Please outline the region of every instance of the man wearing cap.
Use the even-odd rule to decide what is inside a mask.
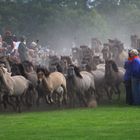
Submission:
[[[136,49],[132,49],[129,53],[130,53],[132,59],[131,64],[131,75],[132,89],[133,103],[135,105],[140,105],[140,59],[138,55],[139,54],[137,50]]]

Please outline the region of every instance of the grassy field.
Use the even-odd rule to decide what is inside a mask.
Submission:
[[[140,140],[140,107],[133,107],[121,105],[114,105],[112,106],[106,105],[104,106],[100,106],[95,109],[87,109],[89,108],[81,109],[72,109],[52,111],[25,112],[23,113],[0,113],[0,140]]]

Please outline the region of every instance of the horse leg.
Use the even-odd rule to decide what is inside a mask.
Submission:
[[[2,108],[1,104],[2,105],[3,104],[1,92],[0,94],[0,108]]]
[[[64,91],[63,94],[64,104],[67,104],[67,90],[65,86],[61,85]]]
[[[77,98],[73,95],[76,95],[74,93],[76,92],[72,91],[68,91],[68,96],[69,106],[71,107],[75,107],[75,101],[76,103],[75,98]]]
[[[54,103],[53,98],[52,100],[52,96],[53,92],[51,92],[48,94],[48,98],[50,103]]]
[[[41,96],[38,96],[36,102],[37,107],[39,107],[40,103],[40,100]]]
[[[82,100],[81,93],[80,92],[76,92],[76,94],[78,98],[80,106],[82,106]]]
[[[7,100],[6,102],[7,98],[7,96],[6,98],[4,94],[2,97],[2,103],[4,107],[5,111],[7,108]]]
[[[84,106],[87,106],[87,104],[85,100],[83,91],[77,93],[79,99],[80,105],[81,107],[84,103]]]
[[[100,101],[102,97],[99,90],[97,89],[96,88],[95,97],[99,103],[99,101]]]
[[[29,90],[25,91],[26,92],[22,95],[25,95],[25,102],[28,109],[30,109],[32,105],[32,99],[31,94]]]
[[[118,94],[118,100],[120,100],[120,96],[121,92],[119,86],[119,84],[116,85],[116,90],[117,90],[116,94]]]
[[[59,96],[59,105],[61,108],[63,100],[63,94],[65,93],[61,93]]]
[[[8,105],[12,106],[15,111],[15,107],[14,104],[13,104],[9,101],[9,97],[8,94],[4,94],[6,95],[3,95],[2,100],[3,106],[4,104],[4,109],[7,109],[7,105]]]
[[[63,92],[57,93],[59,92],[56,92],[56,95],[57,99],[56,101],[58,104],[60,108],[62,106],[63,98]]]
[[[7,94],[5,98],[6,98],[6,101],[8,105],[12,106],[13,109],[15,112],[16,108],[15,105],[13,103],[14,101],[12,100],[12,96],[8,96]],[[10,101],[9,101],[10,98]],[[11,102],[10,102],[11,101]]]
[[[106,87],[106,85],[104,88],[107,94],[107,96],[110,102],[111,100],[112,102],[112,95],[110,93],[110,87]]]
[[[86,98],[84,93],[82,91],[81,95],[82,99],[81,97],[83,103],[85,107],[87,107],[87,103]]]
[[[55,103],[54,102],[52,98],[52,93],[48,93],[50,94],[45,95],[45,99],[47,104]]]
[[[17,111],[17,112],[21,113],[21,108],[20,101],[18,96],[16,96],[16,105],[17,109],[16,107]]]

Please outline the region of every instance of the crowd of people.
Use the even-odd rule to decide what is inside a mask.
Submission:
[[[26,43],[26,38],[23,36],[19,38],[18,38],[9,31],[6,31],[3,36],[0,36],[0,56],[4,56],[9,55],[15,57],[21,61],[21,62],[24,61],[29,60],[29,50]],[[37,44],[38,46],[37,42],[33,42],[35,43],[34,46],[31,44],[34,48],[34,50],[36,46],[36,48],[38,47]]]
[[[47,57],[51,54],[53,55],[54,53],[54,51],[49,49],[47,49],[41,46],[39,40],[32,41],[27,43],[27,40],[25,36],[17,37],[10,32],[12,31],[7,31],[3,34],[5,35],[0,35],[0,57],[3,56],[9,56],[9,55],[15,58],[18,62],[29,61],[33,63],[34,64],[43,64]]]
[[[127,61],[125,63],[124,67],[126,71],[125,70],[124,80],[126,92],[126,103],[130,105],[140,105],[140,61],[139,52],[135,49],[131,49],[133,50],[129,50],[128,55],[129,56]]]

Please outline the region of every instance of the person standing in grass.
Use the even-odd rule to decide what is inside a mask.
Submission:
[[[138,55],[139,55],[138,51],[136,49],[132,49],[129,53],[130,53],[132,60],[130,66],[131,64],[131,78],[132,86],[132,90],[133,104],[136,105],[140,105],[140,59]]]
[[[126,94],[126,104],[131,105],[133,104],[132,90],[131,85],[131,66],[132,58],[130,52],[130,51],[129,49],[128,56],[128,60],[124,62],[126,63],[124,65],[125,71],[124,78],[124,82]]]

